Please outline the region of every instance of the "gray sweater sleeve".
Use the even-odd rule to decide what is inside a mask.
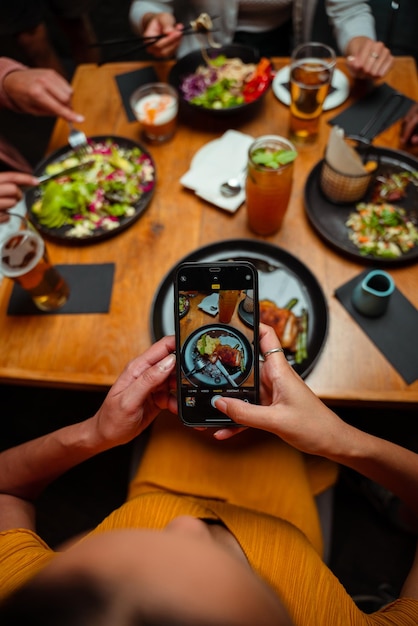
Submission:
[[[376,40],[375,24],[369,3],[364,0],[326,0],[326,10],[331,22],[338,45],[342,53],[346,52],[347,45],[352,38],[358,36],[364,36]]]

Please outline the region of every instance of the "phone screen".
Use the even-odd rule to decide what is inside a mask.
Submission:
[[[221,396],[235,397],[250,403],[258,403],[259,375],[258,324],[258,274],[252,264],[244,262],[215,262],[211,263],[184,263],[177,269],[175,283],[175,309],[178,409],[180,417],[185,424],[192,426],[218,426],[236,424],[214,407],[214,398]]]

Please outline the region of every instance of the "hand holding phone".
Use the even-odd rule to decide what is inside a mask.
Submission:
[[[178,413],[183,422],[190,426],[211,426],[216,427],[234,424],[229,418],[216,409],[213,401],[220,396],[236,397],[251,403],[258,403],[259,378],[258,317],[258,276],[253,264],[245,262],[216,262],[212,263],[184,263],[179,266],[175,280],[175,319],[177,362]]]

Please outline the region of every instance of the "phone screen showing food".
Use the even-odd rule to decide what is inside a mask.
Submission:
[[[175,282],[175,310],[177,365],[177,387],[179,415],[185,424],[192,426],[221,426],[235,423],[214,407],[214,401],[218,396],[233,397],[251,403],[257,403],[259,386],[258,375],[258,288],[257,271],[250,263],[240,262],[208,263],[184,263],[178,269]]]

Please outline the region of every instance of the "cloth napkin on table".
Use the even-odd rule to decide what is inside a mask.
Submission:
[[[362,134],[363,129],[366,128],[370,120],[376,116],[375,122],[370,126],[364,135],[365,138],[371,140],[404,116],[414,102],[404,94],[394,97],[398,92],[384,82],[365,97],[354,103],[328,122],[331,125],[336,125],[344,129],[346,135],[357,135]]]
[[[383,316],[376,318],[365,317],[356,310],[351,302],[351,295],[354,288],[370,270],[370,267],[335,290],[335,295],[364,332],[403,378],[408,385],[418,379],[418,336],[417,332],[418,324],[418,311],[408,299],[396,288],[391,297],[387,311]]]
[[[230,212],[235,212],[245,200],[245,193],[244,189],[236,196],[229,198],[223,197],[219,190],[220,184],[233,177],[239,177],[243,174],[247,161],[248,148],[253,141],[253,137],[234,130],[228,130],[218,139],[207,144],[196,153],[192,160],[190,168],[182,177],[180,181],[184,186],[195,191],[198,196],[212,204]]]

